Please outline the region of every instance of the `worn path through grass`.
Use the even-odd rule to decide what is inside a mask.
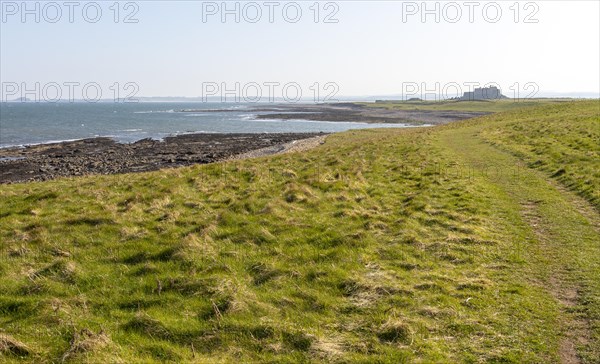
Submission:
[[[560,311],[558,321],[560,323],[558,353],[561,363],[600,363],[600,283],[597,279],[600,275],[600,246],[598,237],[600,233],[600,216],[588,202],[550,181],[540,172],[527,168],[520,160],[482,141],[478,134],[483,127],[479,126],[468,128],[450,128],[439,134],[437,140],[440,148],[446,151],[450,160],[458,161],[468,167],[471,177],[488,184],[497,200],[491,201],[498,214],[508,223],[519,219],[509,215],[518,214],[527,225],[515,227],[527,237],[529,246],[524,251],[517,242],[514,249],[524,256],[521,274],[532,283],[548,290],[558,303]]]

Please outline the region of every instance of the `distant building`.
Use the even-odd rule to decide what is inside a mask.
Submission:
[[[480,100],[499,99],[503,99],[508,97],[502,95],[501,90],[494,86],[483,88],[476,88],[471,92],[464,92],[463,97],[459,100]]]

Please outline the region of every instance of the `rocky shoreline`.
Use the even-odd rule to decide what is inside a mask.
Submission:
[[[59,177],[72,176],[113,174],[150,171],[168,168],[210,163],[231,159],[238,155],[243,155],[255,150],[273,150],[273,154],[283,150],[292,142],[327,135],[323,133],[265,133],[261,134],[190,134],[168,137],[161,141],[146,139],[129,144],[119,143],[109,138],[96,138],[49,144],[34,145],[25,147],[0,149],[0,184],[50,180]]]
[[[330,104],[276,104],[272,106],[248,109],[248,112],[256,113],[256,119],[269,120],[298,120],[342,122],[379,123],[390,124],[405,124],[417,126],[424,125],[439,125],[489,114],[485,112],[457,111],[449,110],[406,110],[368,107],[362,104],[354,103],[334,103]],[[177,112],[192,113],[212,112],[211,110],[195,109],[180,110]],[[228,110],[219,110],[223,112]],[[238,110],[229,110],[233,112]]]
[[[145,139],[129,144],[121,144],[109,138],[96,138],[50,144],[34,145],[21,148],[8,148],[0,149],[0,184],[50,180],[59,177],[98,174],[112,174],[149,171],[198,164],[204,164],[245,157],[276,154],[323,142],[325,133],[264,133],[262,134],[188,134],[168,137],[161,141],[150,139]],[[330,121],[374,123],[389,123],[415,125],[438,125],[488,114],[479,112],[404,110],[368,107],[354,103],[335,103],[337,104],[276,105],[251,109],[259,119]],[[214,112],[215,110],[180,110],[177,112]],[[308,139],[312,141],[294,145],[294,142]]]

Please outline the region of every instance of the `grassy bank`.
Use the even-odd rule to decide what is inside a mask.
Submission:
[[[232,362],[425,362],[558,362],[574,358],[588,364],[600,361],[600,266],[600,218],[589,202],[597,206],[599,179],[597,100],[526,108],[437,128],[351,131],[330,136],[325,144],[309,152],[140,174],[90,177],[0,187],[2,258],[0,268],[0,359],[11,362]]]
[[[600,211],[600,170],[599,166],[600,154],[600,100],[534,109],[528,115],[512,120],[506,115],[489,118],[494,125],[484,130],[481,135],[488,143],[495,145],[513,154],[527,163],[528,167],[541,170],[565,186],[575,191],[590,202]]]
[[[568,102],[572,102],[568,99],[547,99],[541,98],[539,99],[523,99],[516,101],[512,99],[467,101],[457,100],[431,101],[382,101],[375,103],[360,103],[364,106],[376,108],[383,108],[395,110],[433,110],[481,112],[501,112],[515,110],[519,110],[546,105],[558,104]]]

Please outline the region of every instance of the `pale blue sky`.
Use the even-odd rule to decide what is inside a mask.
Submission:
[[[32,83],[97,82],[105,87],[115,82],[134,82],[139,84],[139,96],[200,96],[203,82],[232,83],[297,82],[306,89],[315,82],[334,82],[339,85],[339,95],[377,95],[402,93],[402,82],[424,83],[433,88],[435,83],[496,82],[505,89],[515,84],[536,83],[542,91],[599,93],[600,81],[600,10],[598,1],[535,1],[538,23],[523,23],[525,16],[536,9],[519,2],[519,22],[515,23],[514,1],[500,2],[503,13],[497,23],[490,23],[483,18],[482,7],[490,2],[482,1],[474,13],[474,22],[470,24],[467,13],[455,24],[442,18],[438,24],[431,15],[422,23],[419,13],[410,16],[409,2],[393,1],[336,1],[338,23],[314,23],[313,1],[299,3],[304,12],[297,23],[287,22],[282,15],[283,1],[275,10],[274,22],[270,23],[265,12],[258,23],[235,23],[232,16],[223,24],[217,16],[209,16],[206,24],[202,20],[203,1],[136,1],[138,23],[114,23],[111,7],[113,1],[99,2],[104,13],[97,23],[89,23],[82,17],[81,6],[75,10],[72,24],[65,13],[57,23],[48,23],[43,16],[37,24],[31,14],[23,24],[19,13],[12,15],[13,9],[2,0],[3,16],[0,34],[0,69],[2,82]],[[326,15],[325,2],[319,2],[321,20]],[[263,11],[269,11],[262,1],[257,1]],[[440,13],[446,3],[439,1]],[[469,10],[458,1],[462,11]],[[121,8],[120,19],[127,12]],[[403,9],[407,18],[403,22]]]

